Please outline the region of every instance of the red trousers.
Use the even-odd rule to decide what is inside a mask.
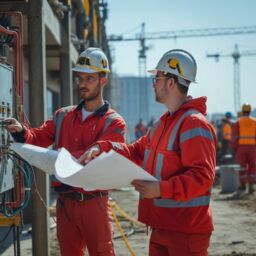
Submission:
[[[254,145],[239,145],[236,152],[236,159],[237,161],[244,170],[239,173],[240,175],[240,181],[241,185],[245,185],[248,181],[251,184],[256,184],[256,146]]]
[[[90,256],[111,256],[115,255],[112,239],[113,231],[111,211],[108,201],[108,196],[98,197],[80,202],[65,197],[59,196],[57,204],[57,235],[60,247],[61,255],[64,256],[85,256],[85,249],[87,248]]]
[[[203,234],[193,234],[171,231],[157,229],[153,229],[150,240],[149,251],[149,256],[208,256],[207,250],[209,246],[211,233]]]

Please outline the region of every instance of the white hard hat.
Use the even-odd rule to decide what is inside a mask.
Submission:
[[[110,73],[109,65],[108,60],[106,56],[100,48],[89,47],[84,51],[80,54],[77,62],[72,70],[76,72],[91,73],[101,72]]]
[[[197,70],[197,66],[196,62],[194,58],[189,52],[179,49],[174,49],[165,53],[160,60],[154,70],[147,71],[155,75],[158,71],[163,71],[161,72],[172,74],[177,76],[178,78],[179,83],[187,87],[189,86],[190,82],[195,82],[195,79]]]

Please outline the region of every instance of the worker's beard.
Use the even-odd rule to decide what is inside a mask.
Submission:
[[[155,98],[156,102],[159,102],[160,104],[160,100],[157,94],[155,92]]]
[[[156,89],[155,90],[155,100],[160,103],[164,103],[164,100],[168,94],[168,92],[165,87],[161,89],[160,88]]]
[[[82,95],[83,99],[87,101],[92,101],[96,99],[100,96],[102,92],[101,91],[101,87],[100,82],[99,82],[96,88],[88,94]]]

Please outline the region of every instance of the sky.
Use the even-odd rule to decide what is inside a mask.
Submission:
[[[233,63],[234,59],[230,56],[226,57],[221,57],[218,62],[213,58],[207,58],[206,54],[213,54],[217,53],[229,55],[233,53],[235,44],[237,44],[241,53],[240,64],[240,76],[241,104],[248,102],[256,109],[256,34],[230,35],[209,37],[151,40],[145,42],[150,48],[147,52],[147,69],[151,69],[155,67],[158,61],[166,51],[177,48],[183,49],[189,51],[195,58],[197,62],[197,84],[191,84],[189,92],[193,97],[207,96],[207,103],[208,113],[224,113],[228,111],[235,113],[234,100],[234,72]],[[249,26],[256,26],[256,0],[178,0],[107,0],[109,12],[106,23],[107,35],[113,35],[134,36],[141,32],[141,24],[145,22],[145,33],[184,30],[236,27]],[[139,41],[132,41],[128,42],[123,41],[119,42],[110,42],[114,62],[111,69],[119,75],[133,75],[137,76],[139,72],[138,59]],[[255,55],[249,56],[243,56],[242,52],[248,50],[254,52]]]

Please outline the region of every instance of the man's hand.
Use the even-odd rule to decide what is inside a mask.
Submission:
[[[78,160],[81,164],[86,164],[97,156],[101,153],[99,145],[98,146],[97,144],[93,146],[84,153]]]
[[[140,192],[143,198],[147,198],[149,199],[153,198],[157,198],[161,196],[160,187],[160,182],[158,181],[147,181],[137,180],[133,180],[131,184],[134,186],[136,191]]]
[[[4,124],[5,122],[6,124],[5,128],[10,132],[13,133],[17,132],[21,132],[25,129],[24,128],[15,118],[7,118],[3,120]]]

